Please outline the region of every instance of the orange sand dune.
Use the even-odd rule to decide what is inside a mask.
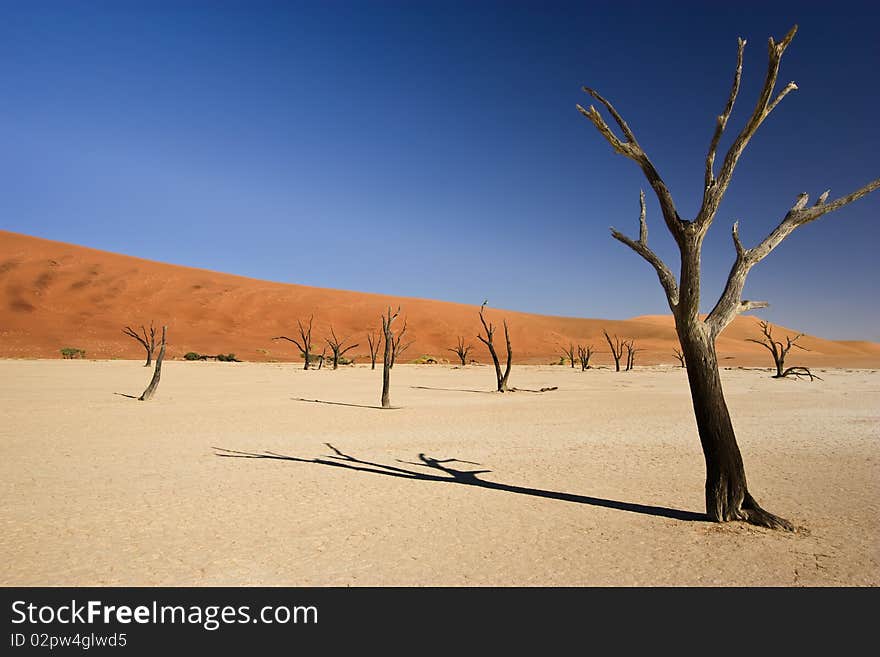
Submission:
[[[69,346],[85,349],[89,358],[142,358],[143,349],[120,331],[125,324],[162,323],[169,325],[169,357],[179,358],[188,351],[211,354],[231,352],[248,361],[299,360],[291,343],[271,340],[274,335],[295,335],[296,320],[314,314],[313,340],[320,350],[331,323],[338,334],[361,344],[352,352],[361,363],[367,355],[366,332],[379,326],[379,315],[386,306],[401,306],[413,344],[403,358],[406,362],[426,354],[455,361],[455,355],[447,351],[461,334],[474,347],[471,358],[486,363],[489,353],[475,337],[479,329],[478,306],[276,283],[155,262],[0,230],[0,358],[60,358],[59,349]],[[573,343],[591,344],[597,349],[596,364],[608,364],[611,360],[601,330],[636,340],[639,352],[637,364],[674,363],[672,352],[677,343],[670,316],[645,316],[623,321],[556,317],[490,309],[487,314],[499,326],[503,317],[509,321],[515,362],[546,363],[559,358],[559,345]],[[880,367],[880,343],[831,341],[807,336],[799,343],[811,351],[791,353],[790,364],[848,367]],[[758,335],[755,317],[739,316],[718,340],[719,356],[723,365],[769,366],[769,353],[744,339]],[[777,327],[780,336],[797,331]]]

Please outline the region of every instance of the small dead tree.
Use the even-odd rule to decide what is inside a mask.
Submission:
[[[815,378],[819,378],[812,374],[808,368],[796,366],[785,369],[785,358],[792,347],[807,351],[803,346],[796,344],[799,338],[803,337],[802,332],[793,337],[785,336],[786,343],[784,346],[781,341],[774,340],[772,334],[772,325],[762,320],[759,325],[764,336],[762,339],[747,338],[747,341],[761,345],[771,352],[776,368],[776,373],[773,378],[785,378],[789,376],[799,377],[809,377],[811,381]]]
[[[458,340],[458,345],[454,348],[448,348],[447,350],[455,353],[458,357],[462,366],[466,366],[467,362],[467,357],[473,346],[469,345],[465,346],[463,337],[459,335]]]
[[[278,336],[273,338],[273,340],[283,339],[292,343],[299,349],[304,359],[304,370],[310,369],[311,351],[312,346],[311,337],[313,316],[310,316],[307,327],[304,327],[301,321],[297,319],[298,329],[300,334],[300,338],[293,338],[286,336]]]
[[[612,228],[612,236],[629,247],[652,265],[666,294],[684,356],[698,430],[706,464],[705,500],[707,516],[717,522],[740,520],[760,526],[793,530],[791,523],[762,509],[748,490],[743,462],[722,390],[715,344],[717,337],[738,313],[768,306],[767,302],[743,300],[742,295],[748,272],[795,230],[851,203],[880,187],[880,179],[875,179],[854,192],[829,202],[829,190],[822,193],[814,204],[808,208],[809,195],[803,192],[766,238],[753,248],[746,248],[740,240],[737,223],[733,224],[732,235],[735,258],[721,297],[706,317],[700,318],[701,254],[704,238],[714,219],[741,155],[760,126],[787,94],[798,87],[791,81],[774,96],[781,58],[798,30],[795,25],[780,42],[769,38],[767,71],[755,107],[743,128],[733,140],[716,175],[714,167],[716,152],[734,106],[740,86],[745,40],[738,39],[737,61],[731,88],[724,109],[717,119],[705,161],[702,200],[693,220],[680,217],[671,192],[627,123],[610,102],[593,89],[584,86],[584,91],[604,106],[624,136],[615,134],[595,107],[577,107],[616,152],[632,160],[639,166],[658,199],[665,225],[678,246],[681,266],[679,279],[648,245],[643,192],[640,197],[639,239],[634,240]]]
[[[403,336],[405,335],[407,328],[407,323],[405,319],[403,326],[400,332],[392,338],[392,351],[390,367],[393,368],[398,357],[404,353],[415,341],[403,342]]]
[[[141,335],[129,326],[125,326],[122,330],[123,333],[134,339],[142,345],[146,352],[146,361],[143,367],[149,367],[152,362],[152,358],[156,348],[156,330],[152,321],[148,332],[144,325],[141,326]]]
[[[567,348],[560,346],[560,348],[564,361],[565,359],[569,360],[571,368],[574,368],[576,359],[575,354],[575,347],[571,342]]]
[[[680,368],[685,368],[685,360],[683,352],[678,348],[674,348],[674,354],[680,363]]]
[[[503,374],[502,373],[496,350],[494,344],[494,334],[495,328],[492,323],[487,323],[483,313],[488,301],[484,301],[479,312],[479,316],[486,336],[478,335],[478,339],[486,345],[493,360],[496,374],[497,386],[497,392],[508,392],[508,383],[512,362],[512,353],[507,320],[503,320],[507,352],[506,368]]]
[[[338,369],[339,359],[346,353],[360,344],[356,343],[346,347],[342,347],[348,338],[338,339],[331,324],[330,331],[332,336],[325,339],[331,350],[332,354],[332,362],[334,370]]]
[[[578,359],[580,363],[582,371],[586,371],[586,370],[591,368],[590,363],[590,359],[592,355],[594,350],[592,345],[587,345],[586,347],[579,345],[577,346],[578,353]]]
[[[610,335],[603,328],[603,332],[608,343],[615,363],[615,368],[618,373],[620,370],[620,361],[623,354],[625,343],[615,334],[613,341]]]
[[[389,306],[386,313],[381,317],[382,323],[384,342],[383,371],[383,382],[381,398],[381,404],[382,408],[390,408],[390,376],[395,338],[392,328],[392,323],[399,315],[400,311],[400,307],[392,314],[391,307]]]
[[[641,350],[635,348],[634,343],[632,339],[624,343],[624,347],[626,350],[626,360],[625,371],[629,371],[633,369],[635,360],[635,356],[637,352]]]
[[[381,334],[375,333],[371,331],[371,332],[367,334],[367,338],[370,352],[371,366],[371,370],[375,370],[379,347],[382,339]]]
[[[153,375],[149,384],[142,394],[138,399],[141,401],[148,401],[154,394],[160,381],[161,373],[161,367],[164,359],[166,348],[166,331],[167,327],[163,325],[159,353],[157,358]]]
[[[318,370],[322,369],[326,359],[326,347],[323,347],[320,355],[315,357],[318,362]]]

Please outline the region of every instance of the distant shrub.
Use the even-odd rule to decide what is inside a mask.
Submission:
[[[65,347],[60,350],[61,354],[64,359],[81,359],[85,357],[86,352],[82,349],[69,347]]]
[[[344,356],[340,356],[338,359],[338,364],[341,365],[350,365],[355,363],[354,359],[350,359]]]
[[[430,355],[424,354],[410,362],[413,364],[439,364],[442,362],[447,362],[446,359],[439,359]]]
[[[184,359],[188,361],[205,361],[210,359],[225,362],[242,362],[237,359],[233,353],[212,355],[202,354],[195,352],[189,352],[184,355]]]

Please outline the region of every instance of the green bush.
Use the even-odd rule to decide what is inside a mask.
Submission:
[[[195,352],[189,352],[184,355],[184,359],[189,361],[193,361],[202,359],[201,355]]]
[[[445,358],[443,359],[436,358],[432,356],[427,354],[423,354],[423,355],[411,361],[412,364],[439,364],[442,362],[447,362]]]
[[[240,360],[236,359],[234,353],[223,355],[225,354],[217,354],[217,361],[228,362],[241,362]]]
[[[60,350],[63,358],[68,359],[74,359],[78,358],[81,359],[85,357],[86,352],[82,349],[69,347],[65,347]]]

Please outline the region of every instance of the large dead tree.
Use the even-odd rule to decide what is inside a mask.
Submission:
[[[685,359],[695,415],[707,469],[705,492],[707,516],[714,521],[740,520],[766,527],[793,530],[791,523],[762,509],[749,492],[744,466],[722,390],[715,346],[716,338],[738,313],[768,306],[766,302],[743,300],[742,293],[748,272],[796,229],[847,205],[880,187],[880,179],[876,179],[856,191],[829,202],[829,190],[822,193],[813,205],[808,207],[809,194],[803,193],[766,238],[753,248],[746,248],[741,242],[735,222],[732,231],[735,259],[721,296],[709,314],[702,320],[699,315],[701,290],[701,252],[704,238],[714,219],[741,155],[760,126],[784,97],[797,87],[792,81],[774,95],[781,58],[796,34],[796,26],[779,42],[769,38],[768,67],[754,110],[730,146],[716,175],[714,164],[718,146],[732,111],[740,86],[745,40],[739,38],[736,66],[730,91],[722,113],[718,116],[705,161],[702,200],[694,220],[683,219],[679,214],[670,191],[627,123],[610,102],[593,89],[584,86],[584,90],[604,107],[622,132],[622,137],[615,134],[595,107],[576,107],[594,126],[616,152],[632,160],[640,167],[659,202],[664,221],[679,249],[681,268],[678,281],[670,269],[648,245],[643,192],[640,197],[641,212],[639,239],[632,239],[612,228],[612,236],[633,250],[652,265],[666,294]]]
[[[678,348],[674,348],[674,356],[678,359],[681,368],[685,368],[685,360],[683,352]]]
[[[293,338],[286,336],[277,336],[272,339],[277,340],[281,339],[293,343],[300,351],[304,359],[304,370],[310,369],[311,353],[312,344],[311,339],[313,316],[310,316],[307,327],[304,327],[301,321],[297,319],[298,329],[300,334],[299,338]]]
[[[386,313],[381,317],[384,341],[383,372],[383,382],[381,398],[381,404],[382,408],[390,408],[390,373],[392,365],[393,346],[395,341],[395,337],[391,327],[394,321],[399,315],[400,311],[400,307],[392,314],[391,307],[389,306]]]
[[[590,368],[590,359],[592,355],[594,350],[592,345],[587,345],[586,347],[579,345],[577,346],[578,353],[578,359],[580,363],[582,371],[585,371]]]
[[[615,364],[615,369],[618,373],[620,370],[620,362],[625,346],[625,342],[615,335],[613,341],[609,334],[603,328],[603,333],[609,345]]]
[[[760,339],[749,338],[746,340],[761,345],[771,352],[776,369],[776,373],[773,378],[785,378],[790,376],[799,377],[809,377],[811,381],[815,378],[819,378],[812,374],[808,368],[799,366],[785,368],[785,359],[792,347],[807,351],[803,346],[796,344],[799,338],[803,337],[802,333],[793,336],[785,336],[786,343],[784,346],[781,341],[774,340],[772,334],[772,325],[762,320],[760,326],[764,337]]]
[[[371,370],[375,370],[379,347],[382,339],[381,334],[372,332],[367,334],[367,338],[370,352],[371,366]]]
[[[139,342],[146,351],[146,361],[143,367],[149,367],[152,362],[152,358],[156,348],[156,330],[152,321],[148,332],[144,325],[142,325],[140,334],[129,326],[125,326],[122,332]]]
[[[462,366],[466,366],[468,353],[472,350],[472,345],[465,345],[463,336],[458,336],[458,345],[454,348],[448,348],[447,350],[455,353],[458,357]]]
[[[576,359],[575,354],[575,347],[571,342],[567,348],[561,346],[559,347],[561,351],[562,355],[563,361],[567,359],[570,363],[571,368],[574,368]]]
[[[154,372],[150,382],[142,394],[138,399],[141,401],[148,401],[154,394],[159,384],[161,375],[161,368],[164,358],[166,350],[166,331],[167,327],[163,325],[162,330],[160,348],[156,362]]]
[[[345,347],[343,345],[348,338],[339,339],[335,334],[332,324],[330,327],[331,337],[325,339],[332,352],[332,364],[335,371],[338,367],[340,357],[352,349],[356,348],[360,344],[356,343]]]
[[[503,320],[507,353],[506,367],[504,372],[502,373],[497,353],[494,344],[494,336],[495,328],[493,324],[487,322],[484,316],[484,311],[488,301],[484,301],[479,312],[479,317],[486,335],[485,337],[478,333],[478,339],[486,345],[493,360],[496,374],[497,388],[497,392],[508,392],[508,382],[512,364],[512,353],[508,325],[506,319]]]

